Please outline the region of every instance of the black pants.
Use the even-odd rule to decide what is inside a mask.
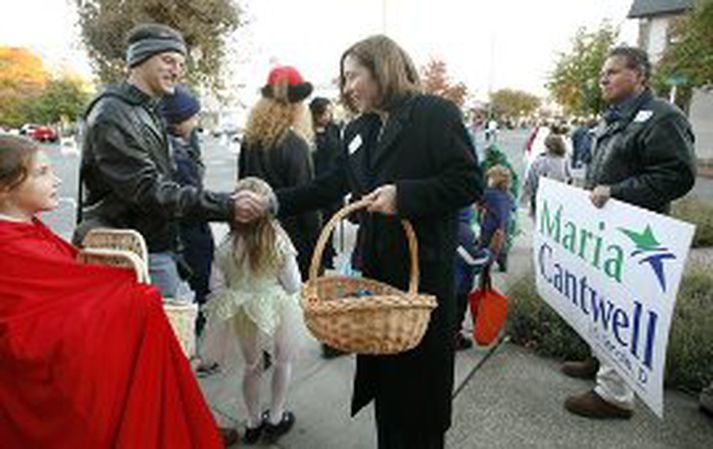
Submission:
[[[404,428],[388,423],[390,421],[383,415],[376,399],[375,404],[375,413],[377,429],[377,433],[378,449],[444,449],[445,433],[439,430],[423,429],[419,429],[414,426]]]
[[[459,332],[463,329],[463,324],[465,320],[469,304],[468,293],[457,293],[456,298],[457,309],[456,322],[456,331]]]

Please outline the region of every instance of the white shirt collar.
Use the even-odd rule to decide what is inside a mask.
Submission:
[[[19,223],[26,223],[26,221],[12,216],[0,213],[0,220],[2,220]]]

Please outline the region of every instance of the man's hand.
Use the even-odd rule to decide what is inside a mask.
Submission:
[[[268,198],[247,190],[242,190],[232,196],[235,206],[234,220],[239,223],[246,223],[254,220],[267,214],[269,203]]]
[[[371,202],[367,209],[370,212],[378,212],[387,215],[394,215],[397,213],[396,194],[396,186],[392,184],[380,186],[363,198]]]
[[[592,203],[595,207],[600,208],[604,206],[606,202],[610,199],[611,195],[610,186],[599,185],[594,188],[590,194],[590,199]]]

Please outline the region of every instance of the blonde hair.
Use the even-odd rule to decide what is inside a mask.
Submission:
[[[394,41],[385,35],[374,35],[354,44],[343,53],[340,60],[340,75],[339,82],[342,101],[350,110],[355,110],[352,100],[345,93],[346,80],[344,72],[344,61],[349,56],[353,56],[360,64],[366,68],[374,79],[379,89],[379,99],[375,107],[389,112],[406,98],[422,90],[419,74],[409,55]]]
[[[261,98],[250,111],[244,138],[248,144],[260,146],[265,149],[274,148],[280,145],[290,129],[308,142],[312,142],[313,134],[310,112],[304,102],[289,103],[267,98]]]
[[[246,264],[252,273],[258,274],[267,273],[278,269],[282,261],[277,246],[279,228],[273,216],[266,215],[248,223],[231,222],[231,232],[233,239],[233,251],[235,260],[238,266]],[[248,191],[267,197],[273,195],[272,189],[264,180],[254,177],[247,177],[237,182],[235,192]]]
[[[486,171],[486,180],[492,180],[495,188],[505,191],[509,190],[512,178],[511,172],[504,166],[500,164],[497,164],[492,167]]]

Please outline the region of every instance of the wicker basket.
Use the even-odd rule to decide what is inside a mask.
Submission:
[[[304,285],[302,291],[305,322],[312,334],[323,343],[343,351],[364,354],[394,354],[414,348],[421,340],[427,328],[431,313],[437,304],[434,296],[418,293],[419,274],[417,241],[412,227],[408,221],[401,220],[408,239],[411,266],[408,293],[394,287],[371,279],[340,276],[318,277],[318,271],[326,243],[333,229],[340,220],[354,211],[366,207],[369,203],[364,200],[345,206],[333,216],[323,229],[317,242],[311,262],[308,281]],[[357,296],[366,289],[372,294],[368,296]]]
[[[82,263],[99,264],[132,269],[136,274],[138,282],[150,284],[150,277],[148,269],[148,251],[143,236],[135,230],[122,229],[97,228],[90,231],[85,237],[82,242],[83,249],[78,253],[78,260]],[[188,303],[170,298],[163,298],[164,303],[163,307],[171,326],[187,357],[195,355],[196,347],[194,327],[198,312],[197,304]]]

